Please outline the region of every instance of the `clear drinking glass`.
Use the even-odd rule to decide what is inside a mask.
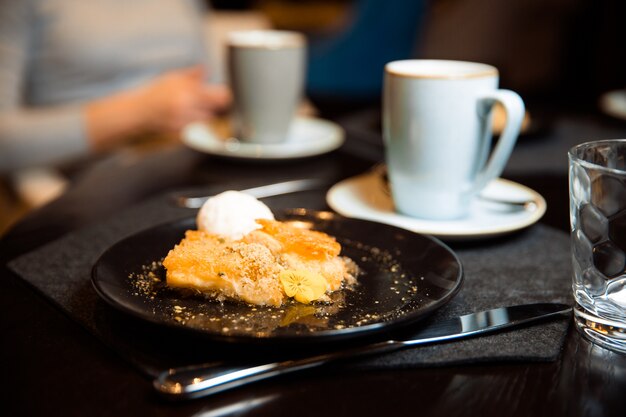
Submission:
[[[572,258],[574,274],[573,283],[573,291],[577,305],[575,309],[575,319],[578,329],[588,338],[600,345],[610,349],[626,353],[626,140],[605,140],[580,144],[569,151],[569,186]]]

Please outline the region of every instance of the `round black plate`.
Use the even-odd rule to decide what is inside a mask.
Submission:
[[[97,292],[104,300],[117,309],[156,324],[185,330],[217,340],[231,342],[326,341],[371,336],[383,331],[413,323],[448,302],[459,290],[463,278],[462,267],[458,258],[449,248],[436,239],[391,226],[368,221],[346,218],[333,213],[299,209],[276,213],[277,219],[294,222],[299,226],[321,231],[335,237],[342,246],[342,254],[352,259],[360,268],[357,285],[352,289],[343,289],[335,293],[333,303],[326,305],[307,305],[291,302],[279,308],[254,306],[238,302],[220,302],[202,296],[168,288],[164,284],[165,271],[160,262],[183,237],[186,230],[196,228],[195,220],[191,218],[164,224],[141,232],[116,243],[103,254],[92,269],[92,281]]]

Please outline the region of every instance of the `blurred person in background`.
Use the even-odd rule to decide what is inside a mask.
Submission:
[[[208,119],[230,105],[230,95],[226,86],[213,82],[220,77],[212,70],[206,40],[206,4],[199,0],[96,0],[84,2],[76,0],[0,0],[0,180],[4,177],[4,190],[11,188],[7,184],[29,169],[56,166],[113,150],[137,140],[176,132],[189,122]]]
[[[206,119],[229,104],[229,94],[224,86],[207,84],[206,77],[210,75],[208,52],[205,46],[203,3],[193,0],[136,0],[129,2],[114,0],[97,0],[86,2],[71,0],[0,0],[0,168],[4,171],[39,164],[51,164],[95,152],[110,150],[139,135],[176,131],[190,121]]]

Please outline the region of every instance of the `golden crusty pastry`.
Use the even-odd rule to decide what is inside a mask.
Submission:
[[[192,230],[187,231],[183,240],[171,250],[163,262],[167,272],[167,285],[173,287],[194,289],[214,294],[219,298],[226,298],[242,300],[251,304],[279,306],[288,298],[279,278],[282,271],[307,271],[321,276],[325,281],[326,293],[340,289],[344,279],[352,279],[340,254],[341,246],[335,239],[324,233],[296,227],[288,223],[271,220],[258,220],[261,228],[250,233],[239,240],[228,239],[202,231]],[[326,300],[328,296],[324,295],[318,300]]]

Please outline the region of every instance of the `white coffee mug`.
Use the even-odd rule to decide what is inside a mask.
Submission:
[[[460,61],[438,60],[403,60],[388,63],[385,68],[383,127],[387,168],[394,205],[399,213],[414,217],[428,219],[457,219],[467,215],[473,198],[492,180],[498,177],[504,168],[517,139],[525,111],[522,99],[514,91],[498,89],[498,72],[496,68],[486,64]],[[495,102],[502,104],[507,117],[506,125],[491,155],[491,110]]]
[[[287,140],[288,132],[303,94],[306,56],[306,38],[299,32],[271,30],[232,31],[228,37],[228,74],[234,97],[234,126],[237,137],[242,141],[262,144],[279,143]]]

